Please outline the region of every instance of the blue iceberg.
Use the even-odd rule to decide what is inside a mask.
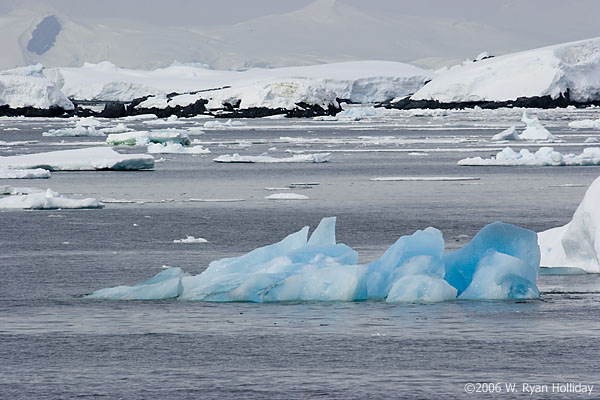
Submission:
[[[91,298],[130,299],[170,299],[224,302],[337,301],[384,300],[388,302],[435,302],[462,299],[478,300],[485,299],[527,299],[540,297],[536,284],[540,255],[536,233],[512,225],[496,222],[485,227],[463,249],[444,254],[444,241],[440,231],[431,227],[400,238],[376,261],[365,265],[358,264],[358,253],[344,244],[335,242],[335,217],[323,219],[309,238],[309,228],[305,227],[276,243],[256,249],[242,256],[212,261],[204,272],[194,276],[186,275],[180,268],[169,268],[150,279],[134,286],[121,286],[96,291],[87,296]]]

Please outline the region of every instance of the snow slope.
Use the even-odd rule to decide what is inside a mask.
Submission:
[[[412,96],[410,100],[435,100],[443,103],[489,101],[508,101],[523,97],[548,96],[555,100],[569,91],[570,99],[576,102],[584,102],[600,100],[600,37],[587,40],[567,43],[486,59],[476,62],[467,62],[440,73],[430,82]]]
[[[600,209],[598,205],[600,201],[600,178],[597,178],[589,187],[582,201],[575,212],[571,221],[566,225],[538,233],[538,240],[541,251],[541,265],[549,267],[562,267],[579,268],[589,273],[600,273]]]

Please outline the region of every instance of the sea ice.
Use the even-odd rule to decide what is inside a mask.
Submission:
[[[169,143],[177,143],[184,146],[189,146],[191,142],[188,135],[183,131],[175,129],[162,129],[164,130],[142,131],[129,132],[123,133],[109,134],[106,140],[107,144],[115,146],[125,145],[130,146],[146,146],[152,143],[158,143],[162,144]]]
[[[71,171],[94,170],[133,170],[150,169],[154,167],[154,160],[151,155],[143,154],[120,154],[110,148],[104,147],[94,147],[81,149],[57,151],[51,152],[30,154],[17,156],[0,157],[0,169],[35,169],[40,168],[52,171]]]
[[[222,122],[217,119],[214,120],[208,121],[207,121],[203,124],[203,128],[206,129],[225,129],[233,127],[244,127],[247,125],[240,121],[233,121],[232,119],[228,119],[226,122]]]
[[[308,200],[309,198],[310,197],[304,195],[293,193],[276,193],[265,197],[265,199],[270,200]]]
[[[539,262],[539,252],[536,233],[497,221],[482,229],[468,245],[456,252],[444,254],[444,242],[440,231],[430,228],[399,238],[380,259],[367,265],[358,265],[358,254],[348,246],[335,242],[335,218],[324,218],[308,240],[308,226],[276,243],[256,249],[242,256],[213,261],[203,273],[194,276],[182,275],[181,270],[171,271],[175,278],[163,271],[154,278],[137,286],[103,289],[92,293],[89,297],[119,299],[140,298],[139,291],[143,290],[145,299],[177,297],[182,300],[271,302],[276,301],[348,301],[376,299],[392,302],[430,302],[452,300],[457,298],[474,299],[518,299],[539,297],[539,292],[535,284]],[[148,283],[171,281],[168,297],[160,289],[152,296],[153,289]]]
[[[300,154],[290,157],[278,158],[267,156],[243,156],[236,153],[232,155],[222,155],[212,160],[221,163],[320,163],[329,162],[331,158],[331,153]]]
[[[72,128],[54,129],[42,133],[42,136],[47,137],[85,137],[104,136],[104,133],[96,130],[94,126],[77,126]]]
[[[600,119],[595,120],[591,120],[587,119],[589,120],[582,120],[569,122],[568,126],[571,128],[578,129],[600,129]]]
[[[0,179],[39,179],[50,178],[51,174],[48,170],[39,168],[34,169],[0,169]]]
[[[501,151],[494,157],[487,159],[481,157],[467,158],[459,160],[457,164],[463,166],[577,166],[600,165],[600,148],[594,147],[585,148],[581,154],[562,154],[556,151],[551,147],[542,147],[533,154],[527,149],[521,149],[519,153],[515,152],[509,146]]]
[[[582,269],[589,273],[600,273],[600,210],[598,206],[600,202],[600,176],[590,185],[583,199],[575,212],[571,221],[566,225],[538,233],[538,239],[541,252],[541,265],[548,267],[572,267]]]
[[[196,146],[184,146],[179,143],[166,143],[162,144],[158,143],[150,143],[147,148],[147,152],[151,154],[206,154],[210,153],[210,150],[200,145]]]
[[[105,206],[95,199],[91,198],[81,199],[72,199],[65,197],[54,191],[48,188],[46,192],[39,192],[35,191],[27,194],[14,194],[7,197],[0,197],[0,209],[76,209],[101,208]]]

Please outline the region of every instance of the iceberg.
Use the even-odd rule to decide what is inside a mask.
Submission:
[[[517,134],[515,126],[511,126],[511,127],[495,135],[491,138],[492,141],[496,141],[515,140],[521,140],[521,137]]]
[[[522,117],[522,121],[526,123],[526,128],[523,132],[519,137],[520,140],[541,141],[554,141],[556,138],[546,128],[542,126],[537,117],[529,117],[525,111]]]
[[[179,143],[150,143],[147,148],[147,152],[151,154],[206,154],[210,153],[210,150],[200,145],[196,146],[184,146]]]
[[[300,154],[291,157],[277,158],[263,155],[259,156],[243,156],[236,153],[232,155],[223,155],[213,159],[213,161],[220,163],[320,163],[329,162],[331,158],[331,153]]]
[[[121,286],[99,290],[87,296],[88,297],[94,299],[139,300],[159,300],[176,298],[181,295],[183,290],[182,283],[183,272],[180,268],[172,267],[165,270],[145,281],[134,286]]]
[[[457,164],[461,166],[579,166],[600,165],[600,148],[594,147],[584,148],[582,154],[562,154],[556,151],[551,147],[542,147],[533,154],[527,149],[523,149],[518,153],[508,147],[488,159],[480,157],[467,158],[459,160]]]
[[[88,297],[120,299],[160,299],[176,297],[181,300],[194,300],[220,302],[239,301],[262,302],[293,301],[357,301],[371,299],[392,302],[434,302],[461,299],[527,299],[540,297],[535,283],[539,266],[539,252],[536,233],[511,225],[496,222],[482,229],[466,247],[453,253],[444,254],[444,241],[439,230],[431,227],[400,238],[376,261],[366,265],[358,264],[358,254],[347,245],[335,242],[335,218],[324,218],[309,238],[309,228],[305,227],[276,243],[259,248],[239,257],[227,258],[211,262],[205,271],[195,276],[185,275],[178,269],[172,272],[173,277],[164,271],[153,278],[136,286],[122,286],[95,291]],[[168,297],[160,285],[156,291],[151,285],[169,281]]]
[[[583,199],[575,212],[571,221],[567,224],[561,227],[554,228],[538,233],[538,239],[541,252],[541,265],[545,267],[562,267],[579,268],[588,273],[600,273],[600,209],[598,205],[600,201],[600,176],[590,186],[586,192]]]
[[[198,243],[205,243],[209,242],[205,239],[200,237],[198,238],[195,237],[187,234],[186,238],[182,239],[177,239],[173,240],[173,243],[189,244]]]
[[[0,169],[35,169],[40,168],[51,171],[73,171],[96,170],[135,170],[152,169],[154,166],[154,159],[151,155],[143,154],[121,154],[107,147],[93,147],[88,148],[39,153],[16,156],[12,156],[0,157]]]
[[[48,170],[39,168],[34,169],[0,169],[0,179],[45,179],[50,178],[51,174]]]
[[[191,142],[188,135],[183,131],[175,129],[162,129],[164,130],[140,131],[120,133],[109,134],[106,139],[106,143],[113,146],[120,146],[124,145],[131,146],[146,146],[152,143],[158,143],[162,144],[169,143],[176,143],[187,147]]]
[[[97,200],[92,198],[78,199],[72,199],[65,197],[54,191],[48,188],[46,192],[31,191],[27,190],[25,194],[17,194],[19,191],[13,191],[14,194],[4,197],[0,196],[0,209],[79,209],[104,208],[103,204]]]
[[[0,72],[0,106],[7,106],[14,109],[31,107],[31,108],[47,110],[53,108],[65,110],[73,110],[74,106],[70,100],[61,91],[58,85],[43,77],[41,70],[38,74],[28,75],[24,75],[15,70]],[[40,64],[39,68],[43,68]]]

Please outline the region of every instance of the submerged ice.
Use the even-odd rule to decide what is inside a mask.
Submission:
[[[489,225],[480,231],[467,246],[453,253],[444,253],[444,242],[441,232],[433,227],[400,238],[377,260],[366,265],[358,264],[358,253],[344,244],[335,242],[335,218],[324,218],[309,238],[309,228],[305,227],[276,243],[256,249],[242,256],[213,261],[203,273],[193,276],[184,274],[179,268],[171,268],[140,284],[98,290],[90,294],[88,298],[127,299],[171,299],[224,302],[235,301],[265,302],[288,301],[354,301],[372,299],[394,302],[435,302],[459,299],[527,299],[539,297],[536,281],[540,257],[536,233],[511,225],[498,222]]]

